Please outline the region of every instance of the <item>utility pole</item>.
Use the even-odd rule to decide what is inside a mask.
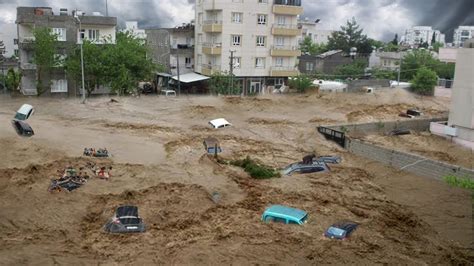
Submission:
[[[0,41],[0,61],[2,68],[2,83],[5,95],[7,93],[6,82],[6,78],[4,70],[4,65],[5,59],[4,55],[5,53],[5,49],[6,49],[4,44],[3,41]]]
[[[108,16],[108,0],[105,1],[106,5],[106,16]]]
[[[231,85],[229,91],[229,96],[233,91],[233,76],[234,60],[234,52],[236,52],[231,50],[230,53],[231,54],[230,57],[230,61],[229,66],[230,64],[230,77],[231,83],[230,81]]]

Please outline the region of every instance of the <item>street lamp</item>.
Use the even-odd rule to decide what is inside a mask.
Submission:
[[[83,46],[83,38],[81,38],[82,30],[81,24],[81,20],[79,18],[78,12],[80,12],[82,16],[82,11],[78,11],[77,8],[74,13],[74,17],[79,23],[79,31],[80,47],[81,63],[81,67],[82,85],[82,99],[81,103],[84,104],[85,104],[86,99],[85,92],[85,82],[84,73]]]

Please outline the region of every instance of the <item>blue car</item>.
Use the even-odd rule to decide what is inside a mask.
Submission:
[[[349,237],[357,227],[358,225],[357,223],[353,222],[346,221],[342,221],[334,224],[329,227],[324,234],[324,236],[333,239],[339,239],[341,240]]]
[[[288,224],[297,224],[301,225],[307,222],[308,217],[308,213],[302,210],[290,207],[279,205],[272,205],[265,210],[261,217],[262,221],[267,222],[278,222]]]

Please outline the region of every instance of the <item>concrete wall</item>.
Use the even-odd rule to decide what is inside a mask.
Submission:
[[[325,126],[328,128],[340,131],[345,131],[348,136],[354,137],[390,132],[391,130],[399,128],[404,128],[409,129],[415,131],[427,131],[430,127],[430,123],[440,121],[446,121],[448,117],[441,117],[437,118],[414,119],[399,121],[378,122],[355,124],[349,124],[330,126]]]
[[[474,170],[465,168],[458,166],[436,161],[417,155],[398,151],[371,144],[360,140],[352,139],[346,139],[346,149],[355,154],[372,160],[378,161],[391,166],[397,169],[403,170],[417,175],[439,179],[441,179],[447,175],[455,175],[461,177],[468,177],[474,180]]]
[[[365,87],[371,87],[376,89],[380,88],[385,87],[385,88],[390,87],[390,81],[387,79],[375,79],[371,80],[354,80],[349,83],[348,84],[347,91],[351,92],[358,91]]]

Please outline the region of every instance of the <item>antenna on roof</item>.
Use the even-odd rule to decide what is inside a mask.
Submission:
[[[108,0],[105,0],[105,5],[106,3],[105,7],[106,5],[106,16],[108,16]]]

